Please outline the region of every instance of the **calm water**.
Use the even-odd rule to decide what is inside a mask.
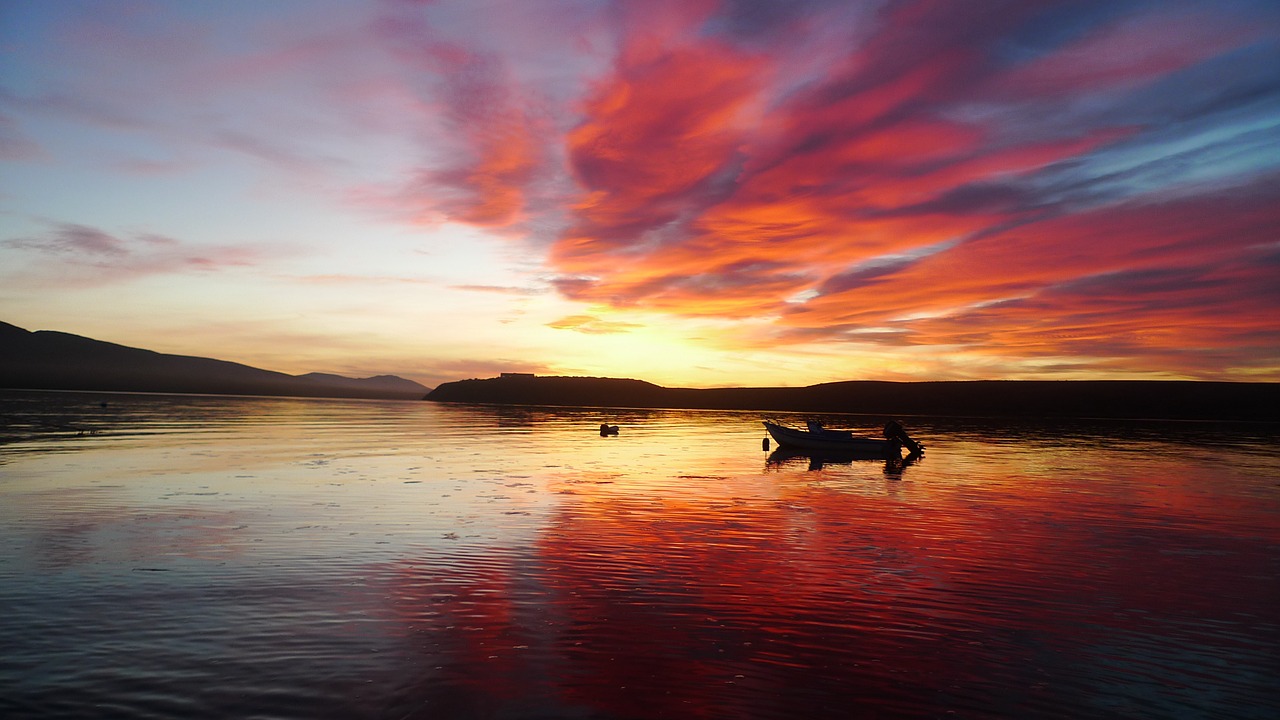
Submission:
[[[0,717],[369,718],[679,718],[1012,717],[1275,718],[1280,714],[1280,462],[1277,427],[1172,423],[1019,425],[1001,421],[901,419],[929,447],[922,461],[902,467],[879,461],[823,463],[762,453],[760,415],[751,413],[472,407],[419,403],[11,392],[0,401]],[[621,425],[620,436],[603,438],[595,431],[604,420]],[[848,417],[845,424],[874,428],[883,418]]]

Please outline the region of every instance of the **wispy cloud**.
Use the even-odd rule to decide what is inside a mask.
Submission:
[[[540,374],[554,374],[557,370],[549,365],[524,359],[510,358],[480,358],[476,357],[441,360],[424,360],[414,366],[410,374],[421,382],[433,386],[462,378],[482,378],[493,377],[505,372],[522,372]]]
[[[109,284],[151,275],[205,273],[231,268],[253,266],[262,260],[261,252],[250,247],[229,245],[210,247],[195,247],[166,236],[149,233],[113,234],[98,228],[68,223],[54,223],[45,234],[0,241],[3,247],[26,253],[32,260],[24,268],[9,268],[12,276],[53,285],[78,286]]]
[[[1211,364],[1193,360],[1234,354],[1240,364],[1269,362],[1280,348],[1280,325],[1272,318],[1280,296],[1275,289],[1275,229],[1280,226],[1280,199],[1274,189],[1236,190],[1164,203],[1132,203],[1059,218],[998,233],[898,267],[871,283],[843,284],[789,312],[783,320],[800,339],[850,340],[848,329],[884,325],[898,330],[894,343],[940,347],[971,347],[983,354],[1014,357],[1062,355],[1147,361],[1201,373],[1216,372]]]
[[[606,320],[590,315],[575,315],[561,318],[546,325],[554,329],[569,330],[592,335],[624,333],[641,326],[634,323]]]
[[[44,148],[23,131],[19,124],[13,117],[0,113],[0,161],[15,162],[27,162],[46,159],[48,155]]]
[[[1266,0],[898,2],[828,0],[610,3],[574,0],[489,5],[449,0],[422,3],[387,0],[291,15],[265,3],[238,13],[139,12],[111,3],[46,17],[43,39],[0,87],[0,160],[40,169],[54,222],[41,231],[7,231],[5,273],[46,287],[113,283],[150,275],[211,272],[258,263],[278,250],[243,238],[280,237],[296,246],[326,236],[304,271],[268,274],[292,293],[366,283],[422,284],[422,295],[511,309],[482,293],[569,303],[549,327],[592,336],[634,331],[611,316],[688,318],[706,346],[876,355],[933,370],[965,364],[987,375],[1032,366],[1051,372],[1145,372],[1202,376],[1261,372],[1277,343],[1274,247],[1280,202],[1280,6]],[[203,192],[250,198],[220,246],[114,230],[130,224],[87,201],[96,172],[158,197],[198,206]],[[433,247],[429,263],[406,267],[403,254],[379,251],[396,243]],[[62,164],[79,170],[65,202],[49,193]],[[437,253],[454,241],[485,243],[486,253]],[[350,258],[358,248],[359,267],[325,267],[326,258]],[[366,220],[384,225],[368,235],[349,229]],[[164,183],[176,178],[194,188],[186,197]]]
[[[517,59],[494,48],[467,45],[424,17],[420,8],[403,7],[391,9],[373,25],[376,35],[405,67],[418,74],[422,81],[412,92],[429,111],[424,114],[423,153],[410,180],[391,194],[415,210],[417,218],[433,223],[439,219],[462,222],[497,230],[516,226],[528,218],[541,193],[534,185],[551,181],[554,123],[549,95],[520,78]]]
[[[1263,30],[1230,11],[1141,6],[1078,13],[1070,38],[1049,27],[1062,12],[1020,2],[999,8],[908,2],[886,8],[867,37],[801,84],[777,74],[821,9],[745,37],[730,24],[699,20],[700,35],[676,32],[656,39],[641,27],[628,36],[614,69],[595,85],[584,106],[585,120],[567,138],[575,177],[585,192],[573,207],[573,222],[553,247],[551,262],[565,274],[558,288],[572,299],[694,316],[779,317],[773,342],[826,340],[967,347],[1013,356],[1060,352],[1101,358],[1120,351],[1108,344],[1079,341],[1080,318],[1073,310],[1097,276],[1128,277],[1180,267],[1218,267],[1243,243],[1256,243],[1280,224],[1258,192],[1272,181],[1280,161],[1255,153],[1276,139],[1280,84],[1257,69],[1233,64],[1233,83],[1249,94],[1221,106],[1233,116],[1181,127],[1163,123],[1138,96],[1161,86],[1164,117],[1212,112],[1198,94],[1178,98],[1179,77],[1200,83],[1196,68],[1280,39],[1276,24]],[[1123,285],[1128,302],[1111,307],[1134,326],[1196,325],[1207,319],[1182,313],[1176,298],[1142,282]],[[1246,318],[1256,344],[1278,330],[1262,307],[1239,292],[1258,283],[1196,283],[1185,292],[1199,303]],[[1226,348],[1248,339],[1186,330],[1207,348]],[[1124,348],[1129,358],[1165,352],[1147,331],[1144,342]],[[975,318],[988,324],[1007,316],[1002,332],[974,332]],[[1033,322],[1040,330],[1034,343],[1013,328]],[[1180,152],[1214,158],[1208,175],[1191,155],[1177,161]],[[1170,367],[1190,367],[1184,358],[1163,355]],[[1090,331],[1102,338],[1114,330],[1114,321]]]
[[[475,292],[525,297],[526,296],[535,296],[544,294],[549,291],[545,288],[490,285],[472,285],[455,285],[449,286],[453,289]]]
[[[435,285],[438,281],[427,278],[413,276],[379,275],[369,275],[345,273],[332,273],[328,274],[288,276],[289,280],[306,284],[339,286],[350,285],[379,285],[396,284],[419,285]]]

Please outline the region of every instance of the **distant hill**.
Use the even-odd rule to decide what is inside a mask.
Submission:
[[[543,377],[517,376],[443,383],[424,398],[431,401],[502,404],[655,408],[685,408],[897,415],[1130,418],[1280,421],[1280,383],[1241,383],[1178,381],[992,381],[908,382],[847,381],[792,388],[744,388],[698,389],[667,388],[638,380],[580,377]]]
[[[165,354],[120,345],[55,331],[32,332],[0,321],[0,388],[126,391],[382,399],[419,399],[431,388],[393,375],[358,379],[317,373],[295,376],[215,359]]]
[[[344,388],[365,393],[370,392],[382,392],[394,394],[396,399],[421,399],[423,391],[430,389],[416,382],[392,375],[383,375],[364,378],[349,378],[333,374],[317,373],[307,373],[296,378],[331,388]]]

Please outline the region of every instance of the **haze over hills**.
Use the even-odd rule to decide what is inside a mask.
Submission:
[[[844,381],[794,388],[728,388],[706,389],[667,388],[638,380],[624,379],[511,375],[498,378],[467,380],[442,384],[425,397],[430,401],[504,404],[651,408],[687,408],[895,415],[1126,418],[1280,421],[1280,383],[1245,383],[1178,381],[974,381],[906,382]]]
[[[389,375],[358,379],[319,373],[295,376],[216,359],[165,354],[54,331],[32,332],[0,321],[0,388],[154,392],[418,400],[431,389],[413,381]]]

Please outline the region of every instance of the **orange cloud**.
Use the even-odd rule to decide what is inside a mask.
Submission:
[[[743,54],[728,47],[710,43],[703,46],[675,47],[664,53],[625,53],[614,75],[599,88],[583,109],[587,119],[566,136],[572,168],[578,181],[587,191],[574,207],[574,222],[552,253],[553,262],[564,271],[593,267],[603,259],[617,255],[628,257],[660,240],[661,228],[680,219],[718,191],[716,181],[723,180],[758,108],[758,89],[767,67],[763,58]]]
[[[604,320],[595,316],[585,315],[575,315],[562,318],[547,324],[547,326],[556,329],[571,330],[586,334],[606,334],[623,333],[640,326],[634,323]]]
[[[536,92],[518,80],[507,58],[496,52],[468,47],[443,37],[437,27],[408,12],[390,15],[377,24],[375,30],[401,60],[423,76],[429,89],[420,102],[427,147],[432,145],[432,157],[423,157],[411,183],[391,203],[413,206],[420,221],[435,222],[439,217],[489,228],[504,228],[516,225],[527,217],[531,184],[544,172],[547,161],[545,138],[552,134]],[[447,136],[450,143],[440,146],[439,135]]]
[[[803,84],[782,76],[788,56],[751,53],[714,35],[693,43],[655,45],[652,36],[626,45],[612,73],[599,81],[584,108],[586,120],[567,137],[571,165],[583,193],[548,260],[562,274],[555,287],[571,299],[699,317],[780,318],[767,343],[827,340],[961,347],[1004,356],[1087,353],[1101,363],[1108,351],[1163,353],[1165,368],[1190,368],[1171,356],[1177,343],[1195,340],[1216,347],[1243,339],[1234,334],[1147,331],[1126,349],[1108,341],[1123,330],[1107,312],[1125,311],[1135,326],[1202,322],[1179,309],[1180,295],[1139,278],[1223,264],[1221,237],[1238,237],[1262,206],[1223,218],[1225,194],[1158,193],[1163,139],[1145,123],[1139,106],[1097,115],[1081,128],[1053,115],[1086,117],[1061,98],[1088,87],[1133,90],[1238,46],[1251,36],[1230,21],[1195,23],[1189,15],[1151,13],[1098,24],[1029,58],[997,59],[996,48],[1027,24],[1049,22],[1021,4],[1000,16],[911,2],[884,16],[865,42]],[[1222,309],[1247,307],[1226,284],[1200,279],[1192,290]],[[1111,277],[1122,298],[1085,300]],[[1188,31],[1166,46],[1145,41],[1177,27]],[[1255,347],[1267,324],[1245,320]],[[1245,176],[1233,193],[1256,185]],[[781,46],[788,30],[769,38]]]
[[[1249,194],[1234,190],[1212,196],[1110,207],[1026,225],[964,243],[863,283],[854,283],[814,299],[783,317],[795,338],[847,338],[849,329],[886,326],[898,328],[895,343],[972,348],[985,354],[1030,357],[1150,357],[1162,367],[1202,375],[1218,375],[1226,364],[1268,363],[1280,345],[1280,325],[1274,319],[1274,272],[1278,261],[1273,229],[1280,226],[1280,198],[1274,190]]]

